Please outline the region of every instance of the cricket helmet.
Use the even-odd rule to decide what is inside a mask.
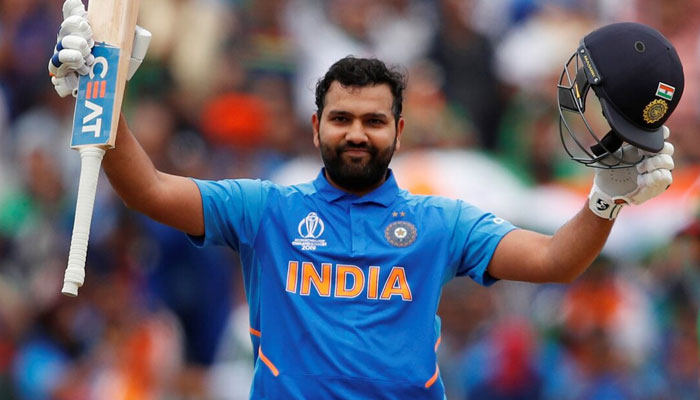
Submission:
[[[634,157],[616,152],[625,142],[648,152],[658,152],[663,148],[664,140],[662,127],[680,101],[684,86],[683,68],[677,52],[669,41],[656,30],[643,24],[626,22],[608,25],[591,32],[582,39],[578,48],[565,65],[558,83],[558,105],[560,117],[560,135],[565,149],[571,158],[587,166],[602,168],[620,168],[634,165],[643,159],[635,153]],[[584,115],[587,107],[587,98],[592,88],[598,103],[593,107],[602,111],[602,123],[595,124]],[[601,115],[596,112],[593,119]]]

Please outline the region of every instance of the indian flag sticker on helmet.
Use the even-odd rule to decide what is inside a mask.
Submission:
[[[660,97],[669,101],[671,101],[673,97],[675,91],[674,87],[661,82],[660,81],[657,89],[656,96]]]

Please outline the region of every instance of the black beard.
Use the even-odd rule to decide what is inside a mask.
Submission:
[[[381,151],[374,147],[369,145],[357,145],[349,143],[332,148],[321,142],[321,155],[326,171],[333,182],[342,188],[352,192],[359,192],[374,187],[385,178],[388,170],[388,166],[395,150],[396,140],[391,146]],[[343,152],[349,149],[364,149],[368,151],[370,156],[368,162],[356,161],[352,160],[347,163],[342,156]]]

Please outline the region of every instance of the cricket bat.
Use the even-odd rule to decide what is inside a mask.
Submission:
[[[93,53],[95,60],[88,74],[80,77],[74,115],[71,143],[71,148],[79,150],[81,160],[81,168],[74,223],[67,266],[62,291],[64,295],[75,297],[84,282],[86,257],[97,184],[101,163],[106,150],[114,147],[121,106],[129,67],[140,0],[88,0],[88,19],[91,25],[95,42]]]

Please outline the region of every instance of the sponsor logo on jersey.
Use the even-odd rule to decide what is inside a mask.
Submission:
[[[415,225],[406,221],[394,221],[385,228],[385,237],[390,244],[396,247],[406,247],[414,243],[417,237],[417,231]]]
[[[293,246],[299,246],[303,250],[315,250],[319,247],[324,247],[327,245],[326,241],[320,238],[323,234],[325,230],[325,225],[322,219],[314,212],[311,212],[299,222],[297,231],[300,237],[295,239],[292,243]]]
[[[312,262],[289,261],[287,266],[286,287],[287,292],[304,296],[309,296],[313,293],[321,297],[350,298],[363,297],[370,300],[390,300],[395,297],[403,301],[412,301],[412,293],[407,278],[405,268],[396,265],[387,271],[379,266],[369,266],[366,271],[355,265],[321,262],[320,269]]]

